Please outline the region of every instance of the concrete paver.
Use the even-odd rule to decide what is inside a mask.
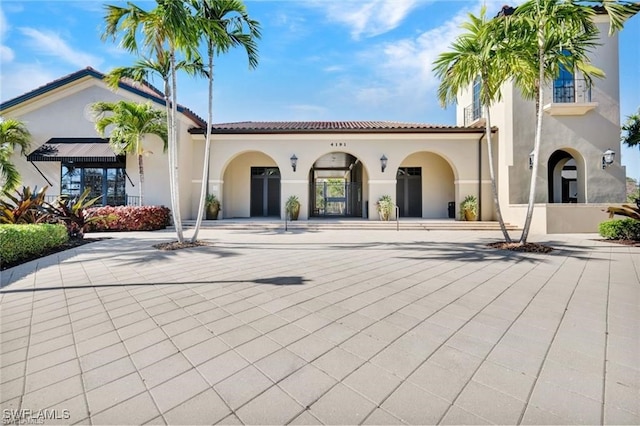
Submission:
[[[151,244],[174,239],[170,232],[113,234],[107,239],[2,271],[0,295],[0,404],[7,423],[24,421],[28,411],[49,410],[69,414],[69,418],[45,419],[45,424],[85,423],[98,424],[492,424],[637,424],[640,420],[637,397],[640,393],[640,248],[600,242],[595,235],[559,235],[535,237],[557,249],[549,255],[503,252],[486,248],[486,243],[500,239],[494,232],[296,231],[201,230],[201,238],[212,243],[208,246],[170,252],[156,251]]]

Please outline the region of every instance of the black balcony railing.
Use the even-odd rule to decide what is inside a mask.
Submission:
[[[482,107],[480,103],[475,103],[474,103],[464,108],[464,125],[467,126],[473,123],[482,117]]]
[[[555,79],[553,86],[553,103],[566,103],[587,102],[591,102],[591,84],[588,80],[582,79]]]

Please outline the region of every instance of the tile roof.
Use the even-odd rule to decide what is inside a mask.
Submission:
[[[390,121],[289,121],[259,122],[248,121],[244,122],[212,124],[212,134],[240,134],[253,133],[257,134],[272,133],[478,133],[484,131],[484,127],[480,126],[459,127],[455,126],[425,124],[421,123],[394,122]],[[191,133],[204,133],[204,129],[193,129]]]
[[[87,67],[80,70],[55,80],[37,88],[24,94],[1,103],[0,106],[0,111],[7,109],[66,85],[85,77],[89,76],[100,80],[104,79],[105,75],[91,67]],[[123,78],[118,85],[121,88],[150,100],[161,105],[165,105],[164,97],[162,92],[147,82],[136,82],[127,78]],[[201,118],[189,109],[181,105],[178,105],[178,111],[193,120],[199,126],[206,127],[206,121]]]

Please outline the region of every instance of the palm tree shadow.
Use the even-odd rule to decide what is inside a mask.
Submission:
[[[55,286],[31,288],[26,288],[6,290],[0,290],[0,294],[25,293],[32,292],[77,289],[112,288],[125,287],[167,286],[204,285],[213,285],[242,283],[280,286],[301,285],[311,281],[301,276],[275,276],[277,277],[263,278],[248,280],[192,281],[157,283],[159,282],[147,283],[124,283],[102,284],[73,285],[71,286]]]

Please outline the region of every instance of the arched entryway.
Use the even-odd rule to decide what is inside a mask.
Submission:
[[[550,157],[548,163],[548,203],[574,203],[585,202],[584,191],[584,183],[582,162],[582,158],[575,152],[563,149],[555,151]]]
[[[364,205],[363,206],[364,192],[363,184],[365,171],[362,163],[353,155],[343,152],[331,152],[317,159],[309,171],[310,193],[310,204],[309,209],[311,217],[363,217]]]
[[[447,160],[440,155],[430,152],[417,152],[406,157],[396,172],[396,203],[399,209],[399,217],[411,217],[437,219],[449,217],[449,204],[455,201],[455,181],[453,169]]]
[[[226,166],[223,176],[223,197],[222,202],[223,214],[225,218],[240,217],[280,217],[281,211],[281,184],[280,171],[275,161],[269,156],[261,152],[252,151],[240,154],[232,159]]]

